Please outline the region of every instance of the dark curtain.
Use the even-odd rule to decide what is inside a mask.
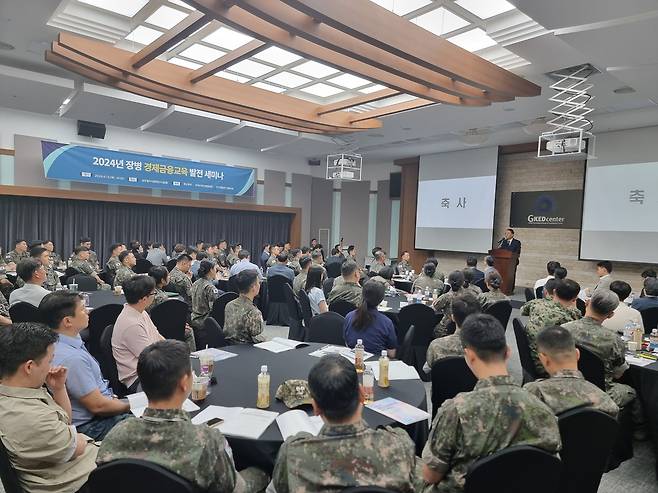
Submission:
[[[68,257],[82,235],[92,238],[92,248],[104,264],[109,254],[109,247],[112,243],[121,242],[128,244],[130,240],[165,242],[168,254],[176,243],[194,245],[197,240],[215,243],[224,238],[230,243],[239,242],[251,252],[252,258],[257,263],[263,242],[287,242],[292,215],[280,213],[254,212],[142,204],[127,204],[108,202],[10,196],[0,196],[0,244],[5,252],[12,250],[16,239],[37,240],[53,240],[56,252],[64,258]]]

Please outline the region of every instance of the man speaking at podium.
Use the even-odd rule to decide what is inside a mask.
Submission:
[[[520,255],[521,251],[521,242],[514,238],[514,229],[508,228],[505,232],[504,237],[498,243],[498,248],[505,249]]]

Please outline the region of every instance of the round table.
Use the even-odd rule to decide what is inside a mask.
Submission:
[[[406,278],[394,276],[392,279],[396,288],[411,294],[413,287],[413,281]]]
[[[89,296],[89,309],[93,310],[100,307],[111,304],[117,304],[122,305],[126,303],[126,299],[123,294],[119,295],[114,294],[114,290],[98,290],[96,291],[85,291]]]
[[[308,354],[326,345],[318,343],[309,343],[308,347],[302,347],[280,353],[274,353],[249,345],[233,345],[221,349],[239,355],[216,363],[213,371],[218,383],[210,387],[211,392],[203,402],[197,404],[203,409],[209,405],[256,408],[257,378],[261,365],[267,365],[271,378],[271,404],[268,410],[283,413],[289,410],[281,401],[276,400],[274,396],[279,385],[287,379],[307,379],[309,371],[320,359]],[[277,424],[273,422],[258,440],[233,437],[227,437],[232,447],[239,468],[255,465],[271,472],[280,446],[283,440]],[[424,384],[419,380],[392,380],[389,389],[382,389],[375,384],[375,401],[389,396],[398,399],[421,409],[427,410],[426,394]],[[424,421],[404,427],[416,444],[416,451],[420,454],[427,438],[428,430],[428,422]],[[364,407],[363,418],[373,428],[386,425],[403,426],[389,418]],[[192,359],[193,365],[198,372],[199,359]]]

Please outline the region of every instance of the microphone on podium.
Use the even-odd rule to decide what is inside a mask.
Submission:
[[[500,248],[505,240],[505,238],[501,238],[501,239],[498,243],[498,247]]]

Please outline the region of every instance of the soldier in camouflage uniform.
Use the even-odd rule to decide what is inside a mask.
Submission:
[[[136,259],[133,253],[129,250],[125,250],[119,254],[118,259],[121,265],[117,270],[114,278],[113,287],[120,286],[124,283],[123,282],[129,279],[135,275],[135,273],[132,269],[136,264]]]
[[[111,255],[106,264],[106,270],[112,278],[114,278],[118,269],[122,265],[118,258],[119,254],[126,249],[124,245],[120,243],[116,243],[110,246]]]
[[[289,255],[290,260],[287,265],[295,272],[295,276],[301,273],[302,269],[300,264],[301,256],[301,249],[291,249]]]
[[[510,300],[500,289],[502,282],[502,278],[497,271],[492,271],[485,276],[485,283],[489,291],[481,294],[477,297],[483,311],[485,311],[496,302],[501,301]]]
[[[70,267],[82,273],[95,278],[98,285],[105,286],[106,284],[96,273],[90,261],[90,253],[87,247],[79,246],[75,248]]]
[[[556,285],[552,299],[536,303],[524,311],[527,304],[522,307],[522,315],[529,314],[529,319],[525,328],[528,338],[531,356],[535,365],[537,375],[544,378],[549,377],[539,359],[536,344],[536,336],[545,326],[559,325],[579,319],[582,315],[575,305],[575,301],[580,290],[580,286],[574,281],[569,279],[565,279],[560,281],[556,281]]]
[[[8,264],[13,263],[17,265],[19,261],[28,257],[29,257],[28,246],[26,240],[20,239],[15,242],[15,248],[11,251],[6,254],[5,258],[5,262]]]
[[[596,409],[616,418],[619,411],[618,407],[609,395],[590,382],[586,381],[578,369],[578,355],[573,338],[568,330],[559,326],[548,326],[537,335],[537,343],[540,359],[550,375],[550,379],[541,379],[525,384],[524,389],[537,397],[549,406],[556,415],[577,408],[586,407]]]
[[[228,268],[232,267],[233,265],[239,261],[238,254],[241,248],[241,245],[237,244],[235,244],[230,246],[228,255],[226,257],[226,261]]]
[[[473,269],[469,268],[462,269],[464,276],[464,289],[472,294],[477,297],[482,293],[482,289],[478,286],[474,284],[474,276]]]
[[[215,263],[208,260],[202,260],[199,268],[197,281],[194,282],[191,289],[191,324],[198,329],[202,328],[204,322],[211,312],[214,302],[220,294],[219,290],[215,287],[212,281],[216,278],[217,271],[217,267]]]
[[[176,265],[169,274],[169,281],[175,288],[178,293],[182,296],[186,303],[191,306],[192,302],[192,293],[191,295],[192,286],[191,275],[189,274],[192,260],[188,254],[185,253],[178,256]]]
[[[362,288],[359,284],[360,271],[355,261],[347,260],[341,265],[341,277],[343,282],[337,285],[335,283],[328,297],[328,305],[337,301],[346,301],[353,304],[356,308],[362,304]]]
[[[50,291],[55,291],[57,287],[61,285],[59,278],[50,261],[50,253],[45,247],[34,247],[31,252],[31,256],[40,260],[46,271],[46,279],[43,284],[43,287]]]
[[[310,256],[305,256],[300,259],[301,272],[294,277],[293,284],[293,293],[297,296],[300,290],[304,289],[306,282],[307,275],[309,270],[312,265],[312,260]],[[336,281],[339,279],[338,277]]]
[[[428,262],[424,265],[420,274],[413,283],[412,290],[414,293],[419,289],[424,292],[427,287],[432,293],[436,290],[441,295],[444,289],[444,281],[438,277],[435,277],[436,271],[436,267],[432,262]]]
[[[561,443],[557,420],[550,408],[533,396],[519,387],[507,373],[507,363],[510,353],[506,343],[504,330],[498,321],[489,315],[477,314],[471,316],[465,321],[460,333],[467,364],[479,379],[473,391],[458,394],[455,398],[445,401],[435,416],[428,440],[423,451],[423,477],[428,484],[424,492],[458,492],[463,490],[466,475],[472,463],[481,458],[515,445],[527,445],[540,448],[554,455],[560,450]],[[480,377],[484,370],[489,377]]]
[[[463,356],[463,349],[459,333],[462,326],[467,316],[481,311],[479,301],[469,293],[465,293],[452,298],[451,307],[451,317],[456,326],[456,330],[454,334],[435,339],[429,345],[426,356],[426,360],[425,371],[429,373],[435,362],[441,359],[452,356]]]
[[[9,313],[9,304],[7,300],[4,295],[0,291],[0,325],[10,325],[11,321]]]
[[[60,255],[54,251],[54,245],[52,240],[46,240],[43,244],[44,248],[48,249],[51,266],[56,267],[63,261]]]
[[[563,324],[571,333],[577,345],[587,349],[601,359],[604,366],[606,391],[618,406],[622,408],[635,400],[636,394],[634,389],[627,385],[615,382],[612,379],[619,378],[629,367],[625,360],[625,344],[616,332],[601,325],[603,321],[612,316],[619,303],[619,297],[614,293],[606,289],[599,289],[594,292],[587,307],[585,317],[579,320]],[[642,412],[638,411],[637,416],[641,416]]]
[[[451,309],[452,299],[456,296],[463,294],[464,290],[463,286],[464,278],[462,271],[453,271],[448,278],[448,284],[452,287],[450,291],[441,295],[433,304],[433,308],[437,314],[442,313],[443,317],[442,318],[435,328],[433,334],[435,338],[445,336],[447,333],[447,327],[451,320]]]
[[[171,340],[165,340],[153,344],[144,349],[140,355],[137,370],[139,379],[150,403],[141,418],[128,418],[114,427],[103,440],[97,458],[98,464],[126,458],[147,460],[166,468],[187,479],[201,490],[216,493],[250,493],[264,490],[268,481],[267,474],[255,468],[248,468],[240,472],[236,470],[229,444],[219,430],[203,425],[199,426],[192,424],[188,413],[180,408],[190,391],[192,383],[188,349],[183,342]],[[167,372],[157,374],[150,369],[167,367]],[[172,374],[177,376],[176,380],[170,379]]]
[[[279,246],[277,245],[272,245],[270,248],[270,256],[266,263],[266,267],[268,268],[275,264],[277,261],[277,257],[281,250]]]
[[[89,257],[89,261],[92,266],[96,271],[100,270],[98,259],[96,252],[92,250],[92,243],[91,238],[87,237],[81,237],[78,246],[82,246],[87,247],[90,253]],[[125,245],[124,247],[123,249],[125,249]]]
[[[340,492],[349,487],[365,485],[380,487],[403,493],[412,493],[420,483],[419,471],[414,444],[404,430],[390,427],[370,429],[362,419],[362,406],[360,402],[358,376],[353,365],[343,357],[336,355],[329,355],[322,358],[310,371],[308,381],[315,412],[322,417],[324,424],[317,438],[304,431],[287,439],[280,449],[268,491],[279,493],[300,493]]]
[[[252,270],[245,270],[236,275],[236,282],[240,295],[238,298],[228,303],[225,309],[225,320],[223,330],[225,338],[236,344],[249,344],[261,342],[265,340],[262,334],[265,324],[261,312],[253,303],[254,298],[258,295],[260,288],[260,283],[257,272]]]

